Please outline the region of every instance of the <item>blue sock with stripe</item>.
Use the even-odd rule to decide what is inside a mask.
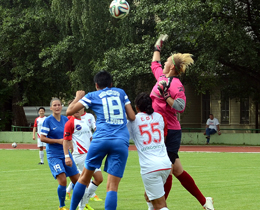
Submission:
[[[76,210],[77,207],[85,192],[87,186],[78,182],[77,182],[74,187],[74,188],[71,200],[70,209],[71,210]]]
[[[57,189],[58,197],[59,197],[60,207],[61,207],[65,206],[65,202],[66,192],[66,186],[59,185]]]
[[[105,210],[116,210],[117,206],[117,192],[115,191],[108,191],[106,195],[105,204]]]

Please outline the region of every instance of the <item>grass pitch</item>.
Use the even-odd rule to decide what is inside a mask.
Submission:
[[[199,188],[205,196],[210,196],[214,198],[214,207],[218,210],[241,210],[245,209],[256,210],[260,210],[260,203],[258,198],[260,186],[259,182],[260,166],[259,168],[260,153],[226,153],[180,152],[180,158],[184,168],[194,179]],[[59,205],[57,193],[57,189],[58,183],[52,176],[48,166],[45,153],[45,165],[37,165],[39,161],[39,154],[38,150],[15,150],[0,150],[0,210],[14,210],[18,209],[39,210],[57,210]],[[120,183],[118,195],[118,210],[146,210],[147,206],[143,197],[144,189],[140,174],[140,169],[138,159],[138,155],[136,151],[130,151],[128,160],[124,176]],[[167,203],[169,209],[200,210],[202,209],[198,201],[183,188],[177,179],[173,178],[173,185]],[[100,198],[105,199],[106,193],[106,182],[107,174],[103,171],[104,181],[98,188],[96,193]],[[104,210],[104,201],[100,202],[90,201],[90,206],[96,210]],[[66,206],[69,207],[70,202],[66,200]]]

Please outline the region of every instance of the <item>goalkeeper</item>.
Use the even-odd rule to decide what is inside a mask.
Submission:
[[[176,114],[184,112],[186,104],[185,90],[179,78],[180,75],[184,73],[189,66],[194,63],[191,54],[187,53],[183,54],[179,53],[171,55],[164,64],[162,68],[160,54],[163,42],[167,40],[168,36],[166,35],[161,35],[155,45],[151,66],[152,71],[157,81],[151,92],[150,96],[152,99],[153,111],[161,113],[165,116],[168,123],[168,133],[166,139],[166,146],[168,155],[172,163],[172,173],[181,183],[185,189],[191,193],[200,203],[206,210],[214,210],[213,203],[213,199],[210,197],[205,198],[198,188],[193,179],[183,168],[178,155],[178,151],[180,147],[181,139],[181,127]],[[165,197],[166,199],[171,189],[172,181],[172,177],[170,174],[165,184]]]

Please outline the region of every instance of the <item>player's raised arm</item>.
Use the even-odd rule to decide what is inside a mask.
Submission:
[[[154,46],[154,52],[153,56],[152,61],[159,61],[161,60],[160,55],[161,50],[164,40],[165,42],[168,38],[168,35],[167,34],[163,34],[161,35],[160,35]]]
[[[75,98],[68,107],[66,113],[67,117],[68,116],[75,114],[75,113],[85,107],[80,103],[78,101],[85,96],[85,91],[81,90],[80,90],[76,92],[76,96]]]

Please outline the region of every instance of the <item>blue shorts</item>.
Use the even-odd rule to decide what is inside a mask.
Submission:
[[[75,163],[73,159],[71,153],[70,155],[71,159],[73,163],[71,167],[66,165],[65,162],[65,157],[63,158],[47,158],[48,163],[52,174],[55,179],[56,179],[57,175],[62,174],[60,173],[65,173],[67,178],[68,177],[75,175],[79,173]]]
[[[181,140],[182,133],[181,130],[170,130],[169,128],[168,133],[166,139],[165,146],[166,144],[167,152],[169,152],[173,153],[178,154],[179,148],[180,148]]]
[[[122,178],[125,168],[128,156],[128,152],[129,142],[122,139],[107,140],[101,139],[93,139],[90,145],[87,155],[85,163],[85,168],[89,170],[95,170],[96,168],[100,168],[103,160],[107,155],[104,170],[105,171],[114,176]]]

